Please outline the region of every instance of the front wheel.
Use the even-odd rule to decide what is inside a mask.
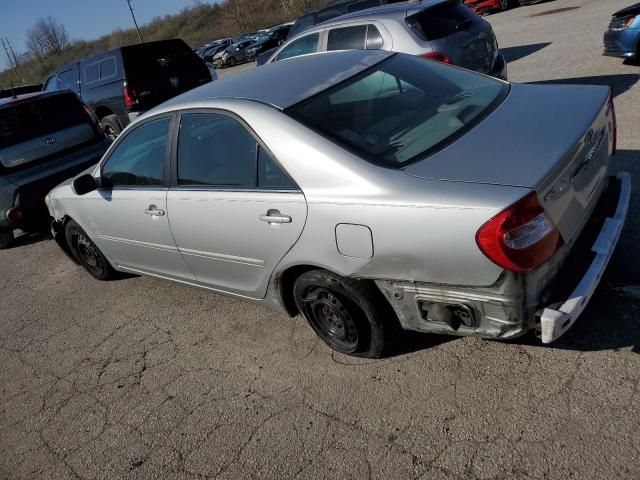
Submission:
[[[74,221],[70,219],[65,228],[65,235],[67,243],[72,254],[77,261],[95,278],[99,280],[110,280],[117,277],[117,273],[110,264],[106,258],[81,227]]]
[[[325,270],[312,270],[302,274],[294,283],[294,296],[297,307],[313,329],[323,341],[333,349],[344,354],[361,357],[378,358],[390,347],[397,329],[397,320],[392,310],[373,283],[354,279],[344,278]]]
[[[235,58],[234,57],[230,57],[227,61],[227,63],[229,67],[233,67],[235,66],[237,62]]]

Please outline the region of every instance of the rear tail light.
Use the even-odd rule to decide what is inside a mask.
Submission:
[[[450,57],[445,54],[438,52],[430,52],[425,54],[419,55],[420,57],[428,59],[437,61],[448,64],[452,64]]]
[[[612,146],[612,154],[615,154],[617,150],[617,121],[614,102],[612,92],[610,92],[609,96],[609,100],[608,100],[612,118],[612,138],[611,142]]]
[[[24,217],[23,211],[18,207],[15,207],[8,210],[7,209],[6,215],[7,219],[13,223],[19,223]]]
[[[516,272],[528,272],[536,268],[553,256],[564,243],[559,231],[540,204],[536,193],[532,192],[485,223],[478,231],[476,235],[476,241],[480,249],[491,261],[508,270]]]
[[[133,108],[138,102],[138,95],[136,89],[130,86],[125,83],[123,87],[123,92],[125,104],[128,109]]]

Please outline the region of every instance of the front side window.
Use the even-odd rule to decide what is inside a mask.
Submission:
[[[367,25],[360,25],[356,26],[331,29],[328,33],[327,50],[331,51],[336,50],[361,49],[365,49],[365,41],[367,29]]]
[[[150,187],[162,185],[164,181],[164,167],[166,154],[168,134],[171,121],[170,116],[150,121],[139,126],[126,135],[116,147],[107,160],[102,171],[102,177],[109,181],[112,187],[124,186],[129,187]]]
[[[59,84],[59,79],[57,75],[54,75],[47,80],[44,87],[43,91],[54,91],[60,89]]]
[[[472,72],[407,55],[397,54],[390,58],[343,82],[289,108],[285,112],[310,128],[326,136],[373,163],[394,168],[402,168],[432,153],[471,128],[498,105],[508,92],[508,86],[501,82]]]
[[[178,140],[177,174],[179,186],[209,186],[239,188],[289,189],[294,187],[292,183],[266,151],[259,144],[250,132],[240,122],[229,116],[216,113],[194,113],[182,115]]]
[[[69,89],[75,91],[77,87],[77,80],[75,79],[74,70],[68,70],[59,74],[61,89]]]
[[[318,51],[319,33],[314,33],[293,41],[288,45],[284,47],[276,57],[275,61],[278,61],[302,55],[314,53]]]

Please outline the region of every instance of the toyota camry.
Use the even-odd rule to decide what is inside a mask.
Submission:
[[[53,189],[47,197],[54,236],[61,246],[93,276],[104,281],[124,272],[164,278],[257,302],[292,316],[301,314],[328,345],[345,354],[373,357],[382,356],[399,329],[507,340],[534,330],[545,344],[556,340],[574,324],[597,287],[621,233],[629,204],[630,184],[628,173],[611,171],[611,160],[616,148],[616,120],[610,89],[600,86],[528,85],[509,83],[456,67],[403,54],[380,51],[346,51],[300,56],[200,87],[155,108],[127,127],[92,170]]]

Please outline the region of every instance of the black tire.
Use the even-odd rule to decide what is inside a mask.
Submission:
[[[105,135],[115,140],[122,130],[119,122],[117,119],[116,115],[109,115],[102,118],[100,122],[101,127]]]
[[[106,258],[81,227],[75,221],[71,220],[65,225],[65,237],[71,253],[78,262],[95,278],[99,280],[109,280],[117,278],[117,273]]]
[[[235,57],[229,57],[227,61],[227,65],[230,67],[234,67],[237,63]]]
[[[341,353],[359,357],[380,358],[392,344],[398,330],[398,323],[393,311],[374,284],[366,281],[344,278],[325,270],[312,270],[299,275],[293,286],[295,302],[300,312],[322,340],[333,349]]]
[[[11,230],[0,230],[0,250],[7,248],[13,242],[14,238],[13,231]]]

